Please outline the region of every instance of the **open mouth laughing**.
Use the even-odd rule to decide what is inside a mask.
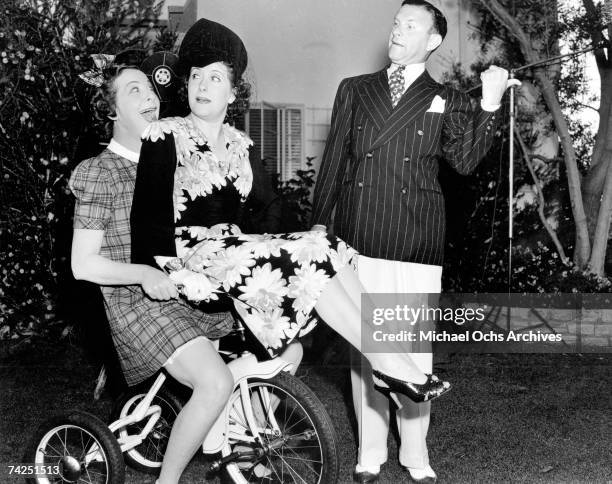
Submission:
[[[148,122],[152,122],[156,120],[157,120],[158,115],[157,113],[157,109],[153,107],[140,111],[141,116]]]

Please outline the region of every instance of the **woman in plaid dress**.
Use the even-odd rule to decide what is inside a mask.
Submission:
[[[361,325],[361,286],[351,265],[355,252],[341,240],[320,231],[270,235],[243,234],[238,227],[241,206],[254,184],[249,154],[252,142],[245,134],[225,123],[229,109],[243,111],[248,107],[249,86],[241,79],[247,63],[246,50],[240,38],[227,27],[202,18],[188,30],[182,41],[179,54],[179,66],[186,77],[190,114],[184,118],[171,118],[152,123],[144,133],[131,216],[133,261],[153,265],[164,256],[174,272],[170,275],[190,300],[208,299],[216,289],[221,289],[239,302],[245,314],[245,323],[273,357],[312,326],[312,312],[314,308],[324,321],[357,348],[361,347],[362,337],[373,342],[373,327],[368,324]],[[446,392],[450,385],[420,371],[398,342],[380,342],[380,353],[369,353],[365,355],[373,366],[381,391],[400,392],[417,401],[430,400]]]
[[[127,383],[133,385],[151,376],[163,366],[177,380],[193,389],[192,395],[175,421],[166,451],[159,479],[159,483],[175,483],[225,405],[233,388],[233,377],[210,340],[228,333],[233,321],[228,313],[206,314],[179,297],[175,284],[159,269],[147,265],[130,263],[131,244],[129,220],[141,142],[140,135],[149,123],[158,117],[159,102],[146,75],[135,67],[115,67],[110,59],[100,55],[96,60],[99,69],[85,74],[88,83],[99,87],[94,104],[102,117],[113,119],[113,137],[108,146],[101,154],[78,165],[70,178],[70,187],[76,198],[72,252],[72,267],[75,278],[100,283],[112,335]],[[291,363],[298,363],[301,356],[300,347],[293,347],[286,356]]]

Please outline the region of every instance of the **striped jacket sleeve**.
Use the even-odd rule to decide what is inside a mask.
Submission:
[[[475,111],[472,107],[469,96],[452,89],[448,89],[449,109],[444,118],[442,130],[442,155],[458,173],[466,175],[472,172],[491,147],[500,117],[498,113],[485,111],[479,107]]]
[[[346,168],[350,138],[352,101],[352,93],[349,79],[344,79],[340,84],[336,96],[332,112],[331,126],[322,159],[315,189],[313,201],[312,224],[320,224],[327,225],[330,221],[332,212],[339,196],[343,178]]]

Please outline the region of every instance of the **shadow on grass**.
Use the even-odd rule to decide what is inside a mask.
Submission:
[[[454,391],[434,404],[428,441],[432,465],[438,473],[440,483],[507,482],[552,483],[612,483],[612,391],[612,355],[515,355],[444,355],[443,376],[454,384]],[[21,462],[25,443],[36,427],[48,417],[67,409],[84,409],[107,421],[113,401],[107,394],[97,402],[92,397],[98,369],[86,356],[79,346],[53,341],[38,340],[23,344],[9,352],[6,342],[0,348],[0,464]],[[350,483],[356,452],[346,361],[328,361],[325,367],[311,361],[298,374],[321,398],[333,419],[339,437],[343,482]],[[408,482],[397,462],[397,444],[392,436],[389,441],[389,462],[382,468],[381,483]],[[190,465],[182,482],[203,482],[204,459],[200,455]],[[129,470],[128,483],[153,483],[152,477]],[[7,469],[0,469],[0,482],[5,482]]]

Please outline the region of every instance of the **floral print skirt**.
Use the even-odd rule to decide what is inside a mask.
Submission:
[[[245,324],[273,357],[280,354],[289,343],[314,328],[316,320],[311,313],[326,284],[340,269],[356,261],[356,251],[338,238],[325,233],[312,231],[295,233],[254,235],[241,233],[237,226],[229,224],[220,224],[209,228],[201,227],[177,227],[176,232],[177,255],[181,258],[184,268],[200,277],[187,277],[182,281],[183,291],[187,298],[195,301],[211,299],[211,289],[227,293],[244,308],[246,313]]]

